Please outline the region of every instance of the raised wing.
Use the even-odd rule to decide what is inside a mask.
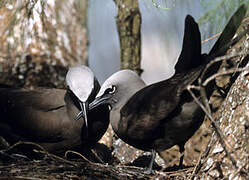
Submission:
[[[186,71],[191,69],[197,67],[202,64],[201,59],[201,38],[199,29],[198,25],[195,21],[193,17],[189,15],[187,15],[185,19],[185,24],[184,37],[183,41],[182,50],[177,62],[175,66],[175,73],[178,73]]]
[[[231,45],[232,39],[233,38],[243,19],[244,18],[247,11],[247,9],[245,5],[241,5],[231,18],[225,27],[222,33],[212,48],[207,56],[205,56],[205,60],[208,64],[208,62],[213,60],[216,57],[224,55]],[[216,73],[219,69],[222,63],[221,61],[215,63],[211,66],[209,68],[206,72],[204,76],[203,81],[207,78],[211,76]],[[206,93],[208,98],[210,97],[213,92],[215,84],[215,81],[213,80],[208,84],[206,88],[207,92]]]
[[[240,25],[242,21],[246,14],[247,10],[246,4],[245,6],[243,3],[233,15],[225,27],[222,33],[212,48],[209,53],[209,56],[219,56],[224,54],[229,48],[229,46],[227,46],[231,41]]]

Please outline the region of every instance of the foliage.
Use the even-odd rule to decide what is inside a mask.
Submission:
[[[167,4],[164,8],[161,4],[161,3],[155,1],[157,0],[150,0],[152,1],[152,5],[161,10],[168,10],[171,8],[167,7]],[[166,3],[168,1],[164,0],[165,5]]]
[[[206,9],[206,12],[201,17],[199,20],[199,24],[204,25],[208,23],[215,24],[215,26],[217,29],[217,31],[221,31],[225,22],[229,19],[232,13],[233,12],[242,4],[246,4],[249,8],[249,0],[216,0],[214,1],[200,0],[203,9]]]

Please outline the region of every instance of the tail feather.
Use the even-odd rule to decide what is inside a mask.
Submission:
[[[187,15],[185,19],[184,39],[183,40],[182,50],[177,62],[175,66],[175,73],[178,73],[186,71],[191,69],[197,67],[202,64],[201,59],[201,38],[199,29],[198,25],[195,21],[193,17],[189,15]]]
[[[229,44],[234,36],[242,21],[246,14],[247,10],[247,9],[246,5],[242,4],[230,19],[226,26],[225,27],[222,33],[212,48],[209,53],[209,56],[216,57],[222,55],[230,48],[225,45]],[[224,48],[225,47],[227,48]]]
[[[224,55],[229,48],[229,45],[236,32],[240,25],[246,13],[247,9],[245,5],[241,5],[231,18],[220,36],[216,42],[207,56],[203,57],[207,63],[213,60],[215,57]],[[203,78],[203,81],[214,74],[217,73],[222,63],[221,61],[216,63],[215,63],[211,66],[209,68],[206,72]],[[209,98],[212,94],[216,85],[215,80],[213,80],[207,85],[206,89],[207,97]]]

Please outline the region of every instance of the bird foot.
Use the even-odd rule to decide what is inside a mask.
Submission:
[[[177,166],[179,170],[182,169],[184,169],[185,166],[182,164],[184,163],[180,164]]]

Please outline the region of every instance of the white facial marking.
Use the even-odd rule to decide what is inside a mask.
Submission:
[[[107,93],[111,95],[108,101],[112,107],[112,109],[120,108],[122,106],[126,103],[129,98],[137,92],[137,91],[146,86],[144,82],[134,71],[128,70],[121,70],[115,73],[106,80],[101,87],[100,91],[99,92],[96,97],[100,97]]]
[[[113,86],[117,87],[120,84],[124,84],[124,85],[128,83],[133,79],[137,78],[141,79],[140,78],[136,73],[131,70],[120,70],[112,75],[105,81],[101,87],[101,88],[99,92],[96,97],[99,97],[103,95],[107,88],[108,89],[113,87]]]
[[[84,66],[77,66],[69,69],[66,76],[66,82],[70,89],[76,96],[80,101],[85,102],[86,102],[91,93],[94,88],[94,75],[92,71],[88,67]]]

